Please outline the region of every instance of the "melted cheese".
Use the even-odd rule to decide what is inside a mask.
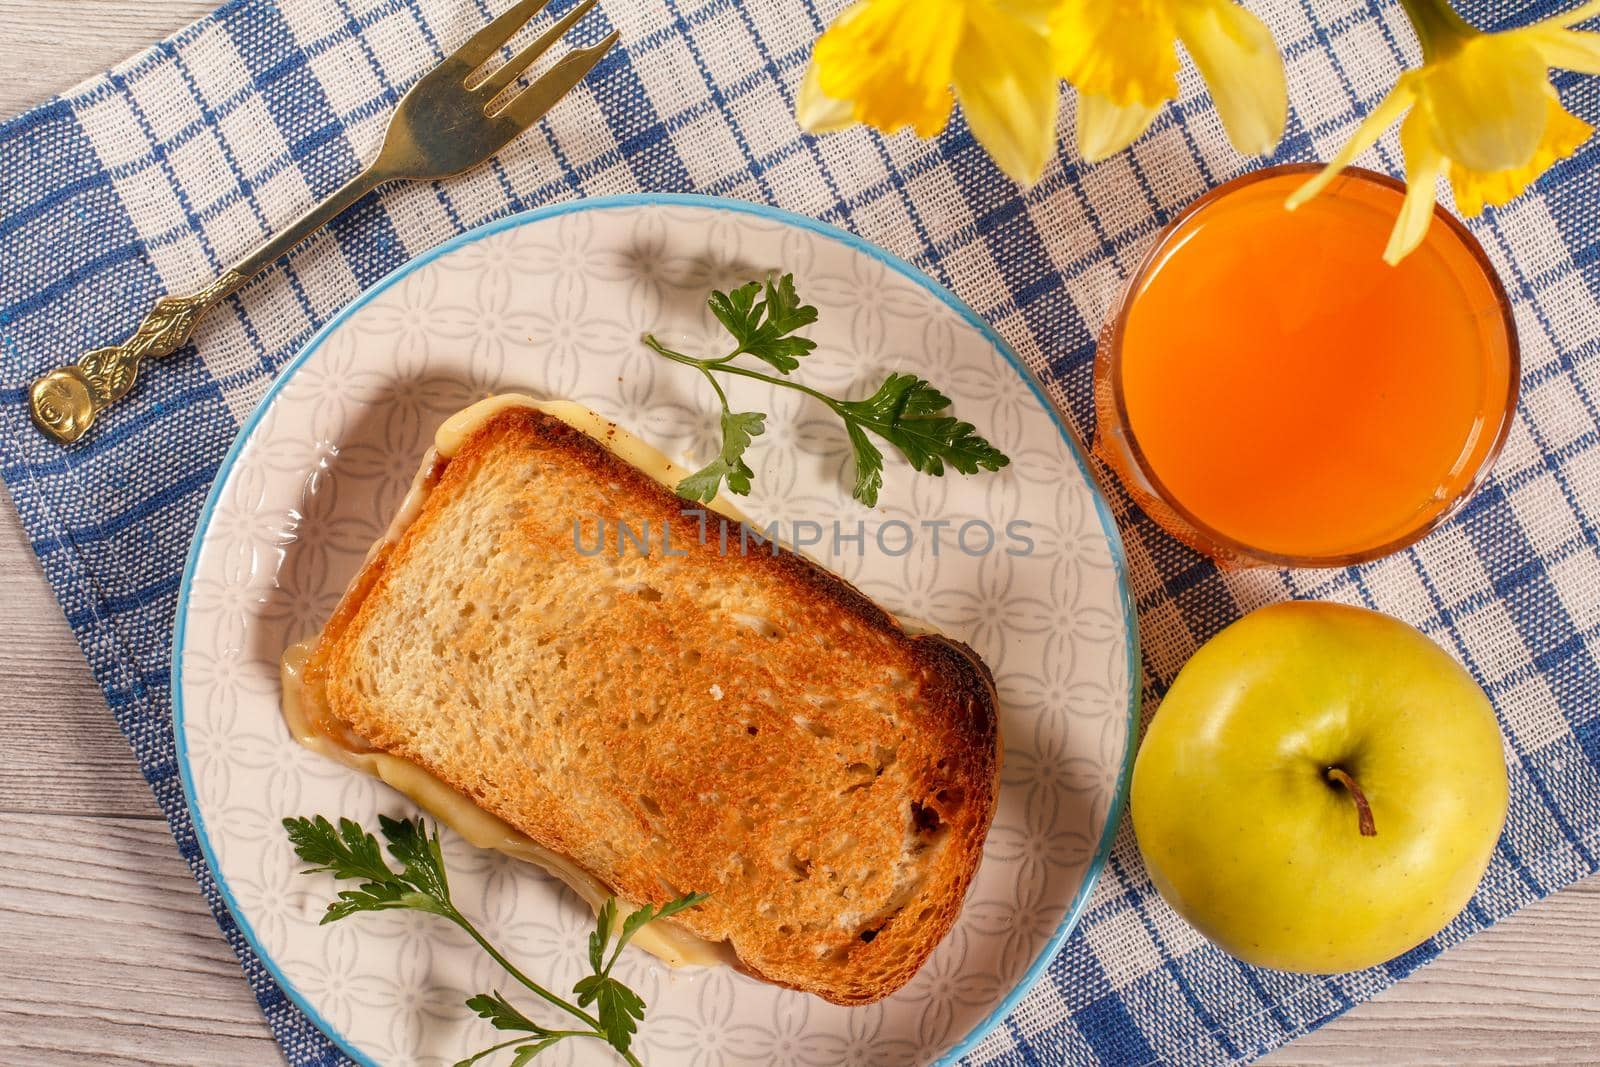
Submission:
[[[384,781],[476,847],[487,848],[539,866],[569,886],[596,911],[611,894],[604,885],[563,856],[546,849],[417,764],[387,752],[357,750],[358,738],[343,740],[318,731],[311,723],[327,715],[312,716],[304,683],[304,666],[316,641],[312,639],[286,648],[280,666],[282,714],[293,738],[303,746],[355,770]],[[568,423],[670,489],[689,472],[646,443],[579,404],[563,401],[546,402],[518,394],[503,394],[484,399],[447,419],[437,431],[434,442],[384,536],[368,553],[368,561],[387,544],[396,541],[419,515],[432,486],[432,473],[438,459],[454,457],[464,440],[499,412],[516,407],[533,407]],[[673,966],[714,966],[734,963],[731,945],[703,939],[668,921],[648,923],[630,942]],[[711,507],[730,518],[743,521],[738,512],[719,500]],[[636,908],[619,899],[618,909],[624,916]]]
[[[597,441],[624,461],[670,489],[692,472],[668,459],[663,453],[613,422],[573,401],[541,401],[525,394],[507,393],[488,397],[452,415],[437,429],[432,457],[452,458],[469,436],[502,411],[520,407],[533,408],[559,419]],[[747,521],[741,512],[719,497],[709,507],[726,517],[742,522]],[[424,478],[431,464],[431,457],[423,466],[418,478]],[[406,520],[405,526],[416,516],[414,511]],[[397,522],[406,509],[403,503]],[[391,541],[396,532],[391,528]]]

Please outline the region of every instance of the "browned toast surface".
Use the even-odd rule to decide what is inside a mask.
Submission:
[[[993,679],[971,650],[940,636],[912,636],[849,584],[793,553],[758,547],[741,556],[737,523],[724,555],[713,515],[709,528],[667,489],[560,419],[527,407],[495,415],[435,470],[436,482],[416,519],[352,586],[312,653],[306,677],[329,716],[373,745],[419,764],[540,844],[569,858],[627,902],[660,902],[693,890],[710,893],[710,901],[675,920],[704,939],[730,942],[744,970],[844,1005],[874,1001],[903,986],[951,927],[978,863],[995,804],[999,753]],[[631,544],[589,556],[600,520],[652,533],[648,555]],[[670,525],[672,556],[658,542]]]

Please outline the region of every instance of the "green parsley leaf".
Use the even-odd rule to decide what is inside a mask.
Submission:
[[[708,896],[702,893],[691,893],[660,905],[646,905],[626,914],[618,928],[619,909],[615,898],[608,898],[599,911],[596,928],[589,938],[589,958],[593,973],[579,980],[573,988],[581,1008],[595,1004],[600,1029],[615,1048],[626,1053],[638,1022],[644,1018],[645,1005],[640,997],[610,974],[623,949],[638,931],[651,921],[673,915],[703,902]],[[617,939],[612,947],[611,940],[615,930]]]
[[[609,896],[597,913],[596,928],[590,935],[588,945],[591,970],[596,973],[601,973],[605,968],[606,949],[611,939],[617,916],[616,899]]]
[[[869,429],[897,448],[917,471],[937,476],[944,474],[946,464],[965,474],[974,474],[980,469],[995,471],[1009,464],[1009,458],[978,434],[974,426],[946,413],[952,402],[928,382],[913,374],[892,373],[873,395],[863,400],[838,402],[837,409],[847,422]]]
[[[565,1035],[556,1035],[541,1040],[529,1045],[519,1046],[511,1063],[511,1067],[526,1067],[536,1056],[561,1040]]]
[[[471,1067],[497,1052],[515,1047],[515,1057],[513,1063],[526,1063],[539,1053],[567,1037],[576,1036],[594,1036],[604,1039],[603,1035],[597,1033],[592,1035],[581,1032],[551,1032],[537,1039],[531,1044],[524,1044],[529,1038],[521,1037],[490,1046],[456,1062],[452,1067]]]
[[[732,356],[750,354],[786,374],[798,368],[800,359],[815,349],[816,343],[810,339],[791,336],[793,332],[815,322],[818,316],[817,308],[801,303],[795,291],[792,274],[785,274],[775,282],[770,276],[764,284],[753,281],[728,293],[714,290],[707,301],[711,311],[739,344]]]
[[[709,894],[695,892],[669,901],[657,907],[648,905],[631,913],[625,918],[617,944],[617,952],[631,940],[636,932],[650,922],[667,917],[697,905],[709,899]]]
[[[404,865],[400,878],[423,893],[447,902],[449,898],[448,882],[437,831],[430,835],[421,818],[414,820],[396,820],[380,814],[380,828],[389,845],[389,852]]]
[[[728,332],[740,340],[754,333],[759,327],[760,314],[755,311],[756,300],[762,291],[762,284],[755,280],[726,293],[714,289],[708,299],[708,305],[715,316]]]
[[[335,901],[330,903],[318,925],[327,924],[361,912],[376,911],[417,907],[421,910],[429,910],[411,899],[419,895],[410,892],[403,887],[392,883],[367,883],[357,889],[340,890]]]
[[[882,484],[883,454],[856,422],[846,421],[847,434],[853,450],[857,477],[851,494],[854,498],[869,507],[875,507]]]
[[[478,994],[468,999],[465,1004],[480,1017],[488,1020],[496,1030],[524,1032],[540,1035],[551,1033],[549,1029],[530,1020],[497,991],[487,994]]]
[[[605,974],[592,974],[578,981],[572,990],[579,996],[578,1004],[581,1008],[596,1004],[599,1027],[613,1047],[622,1052],[626,1052],[637,1029],[637,1022],[643,1019],[646,1005],[639,996],[618,980]]]
[[[305,873],[332,873],[338,879],[361,879],[380,883],[395,876],[384,860],[376,838],[366,832],[352,820],[341,819],[337,831],[325,816],[311,818],[284,818],[283,823],[296,854],[305,862],[312,865]]]
[[[325,818],[318,815],[316,819],[288,818],[283,823],[298,857],[312,865],[305,873],[333,873],[336,878],[361,880],[358,888],[341,890],[325,911],[321,924],[327,924],[360,912],[406,908],[445,914],[451,910],[447,892],[437,894],[432,882],[415,882],[404,873],[397,874],[386,863],[376,839],[351,820],[342,819],[337,829]]]
[[[757,412],[732,412],[724,410],[721,417],[722,443],[718,458],[680,481],[675,490],[679,496],[708,503],[715,499],[725,479],[731,492],[742,496],[749,493],[754,473],[743,458],[753,439],[764,432],[764,414]]]

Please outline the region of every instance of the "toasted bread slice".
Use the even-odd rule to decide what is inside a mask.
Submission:
[[[971,649],[938,635],[914,636],[847,583],[798,555],[754,545],[742,556],[735,522],[724,553],[715,515],[709,525],[669,490],[560,418],[523,406],[493,415],[428,472],[431,490],[409,527],[379,547],[316,643],[304,675],[325,729],[412,761],[631,903],[662,902],[692,890],[710,894],[709,901],[672,919],[702,939],[729,944],[742,970],[844,1005],[871,1002],[904,985],[950,929],[974,874],[996,803],[999,747],[993,678]],[[601,520],[605,530],[650,530],[649,552],[630,542],[590,555]]]

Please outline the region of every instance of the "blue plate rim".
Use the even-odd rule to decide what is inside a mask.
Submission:
[[[1085,458],[1082,443],[1030,369],[987,321],[926,272],[855,234],[819,220],[763,204],[699,194],[637,193],[574,200],[528,210],[480,225],[414,257],[365,290],[325,324],[281,370],[244,423],[224,457],[200,513],[181,579],[173,632],[171,687],[176,760],[184,798],[199,848],[224,903],[242,935],[276,985],[335,1045],[363,1067],[379,1067],[315,1009],[265,950],[223,876],[195,795],[186,737],[182,669],[190,595],[201,548],[223,488],[243,448],[279,392],[334,331],[367,304],[408,275],[462,247],[501,232],[568,214],[636,207],[691,207],[732,212],[777,221],[836,241],[879,262],[927,290],[981,334],[1016,371],[1057,426],[1089,488],[1110,552],[1119,590],[1126,639],[1129,688],[1126,740],[1114,796],[1087,872],[1060,924],[1013,990],[963,1038],[942,1055],[937,1065],[956,1064],[1010,1014],[1039,980],[1075,928],[1106,865],[1126,801],[1134,756],[1142,689],[1138,623],[1122,538],[1098,479]]]

